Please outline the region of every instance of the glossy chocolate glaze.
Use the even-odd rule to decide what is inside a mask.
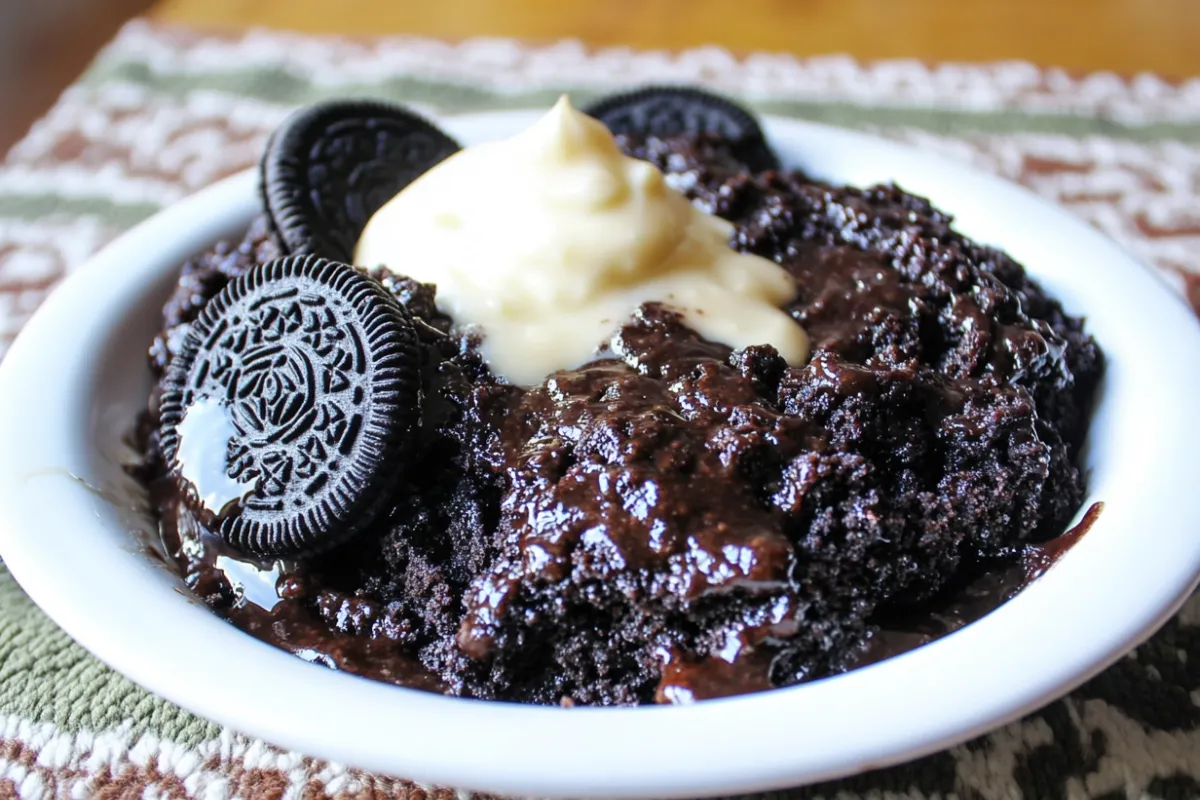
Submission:
[[[595,361],[526,390],[494,381],[475,349],[434,306],[433,288],[374,272],[419,320],[425,402],[418,446],[385,516],[348,544],[300,563],[263,565],[265,609],[251,598],[246,573],[230,578],[228,551],[184,513],[157,457],[151,402],[142,475],[153,484],[165,540],[192,589],[235,624],[302,657],[369,677],[459,695],[543,703],[604,704],[687,701],[771,688],[832,674],[927,641],[981,616],[1020,588],[1021,553],[1064,529],[1083,497],[1083,477],[1076,465],[1103,359],[1079,320],[1067,316],[1007,256],[958,236],[946,215],[893,187],[837,188],[792,172],[749,174],[715,140],[625,141],[625,148],[662,166],[695,203],[736,223],[733,246],[774,259],[795,276],[798,294],[789,310],[814,341],[810,363],[789,366],[767,345],[736,352],[701,339],[663,307],[645,305]],[[160,371],[180,330],[224,282],[273,252],[271,238],[260,224],[241,246],[201,255],[185,268],[151,359]]]

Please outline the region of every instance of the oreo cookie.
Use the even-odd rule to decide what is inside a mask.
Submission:
[[[226,286],[206,305],[167,371],[160,409],[160,448],[170,474],[198,519],[238,550],[261,556],[302,555],[328,548],[369,524],[396,483],[405,451],[414,436],[420,413],[419,355],[412,317],[381,285],[350,266],[313,256],[292,256],[259,265]]]
[[[268,215],[286,253],[294,255],[316,255],[351,264],[356,243],[368,220],[380,207],[421,174],[460,149],[460,145],[427,120],[402,107],[377,101],[349,100],[318,103],[293,114],[270,137],[261,162],[261,184]]]
[[[629,134],[662,138],[684,135],[712,134],[729,142],[734,155],[753,172],[779,168],[780,162],[769,146],[759,124],[750,112],[731,100],[693,87],[655,86],[604,97],[584,107],[583,111],[602,122],[615,134]]]

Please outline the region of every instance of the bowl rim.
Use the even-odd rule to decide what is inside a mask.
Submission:
[[[174,205],[121,236],[65,281],[36,313],[0,365],[0,549],[11,572],[33,600],[76,641],[145,688],[197,714],[282,746],[361,768],[467,789],[536,796],[677,797],[766,790],[843,776],[928,754],[1013,720],[1084,682],[1152,633],[1190,594],[1200,576],[1200,542],[1190,522],[1199,503],[1188,491],[1200,471],[1186,456],[1200,449],[1200,427],[1188,427],[1188,398],[1200,395],[1200,327],[1176,294],[1101,233],[1020,187],[897,143],[817,124],[763,117],[764,128],[781,151],[802,148],[802,165],[818,173],[827,164],[846,182],[884,170],[918,193],[933,179],[973,235],[1023,226],[1007,248],[1055,293],[1090,298],[1105,319],[1119,319],[1109,303],[1141,313],[1114,340],[1103,405],[1119,419],[1140,411],[1138,429],[1106,424],[1112,435],[1091,446],[1108,506],[1091,533],[1043,577],[988,617],[928,646],[853,672],[792,688],[677,707],[561,709],[451,698],[398,688],[314,666],[243,634],[179,591],[180,582],[133,547],[114,546],[107,532],[118,518],[111,504],[65,476],[89,471],[101,414],[78,389],[94,385],[100,350],[120,340],[124,316],[186,256],[247,224],[257,204],[254,170],[236,174]],[[539,112],[505,111],[446,118],[446,127],[467,143],[517,130]],[[1111,288],[1054,258],[1074,259],[1121,288]],[[1167,343],[1139,364],[1123,355],[1156,342]],[[1154,391],[1133,385],[1158,372]],[[235,682],[226,677],[230,663],[243,666]]]

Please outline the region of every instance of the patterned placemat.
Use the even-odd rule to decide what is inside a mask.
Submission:
[[[407,38],[354,41],[259,31],[224,39],[137,22],[130,24],[0,166],[0,354],[53,285],[119,232],[188,193],[255,162],[266,134],[293,106],[326,96],[369,94],[397,98],[440,113],[547,104],[566,89],[577,98],[647,80],[695,82],[740,96],[760,111],[868,129],[1015,180],[1070,209],[1135,252],[1199,305],[1200,241],[1200,80],[1172,84],[1149,74],[1126,80],[1106,73],[1078,76],[1019,63],[929,66],[905,60],[862,65],[841,56],[808,60],[762,53],[738,60],[715,47],[674,54],[615,49],[592,53],[572,41],[534,48],[498,39],[454,44]],[[149,695],[96,662],[39,613],[0,566],[0,797],[452,797],[456,793],[367,774],[278,749],[206,722]],[[777,797],[1200,797],[1200,602],[1195,599],[1150,642],[1067,698],[980,739],[907,765]]]

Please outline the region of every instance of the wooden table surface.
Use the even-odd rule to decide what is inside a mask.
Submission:
[[[159,0],[41,0],[27,4],[10,3],[0,28],[0,152],[6,151],[125,19],[144,10],[159,20],[227,29],[261,25],[317,32],[364,34],[400,32],[456,39],[474,36],[509,36],[542,41],[572,36],[594,46],[618,45],[675,49],[717,42],[738,53],[766,50],[808,54],[843,52],[865,59],[913,57],[929,61],[985,61],[1016,58],[1077,71],[1110,70],[1128,74],[1146,70],[1177,78],[1200,75],[1200,0],[588,0]]]
[[[788,51],[800,54],[846,52],[864,58],[913,57],[929,60],[980,61],[1015,58],[1079,70],[1152,71],[1174,76],[1200,74],[1200,3],[1195,0],[587,0],[430,0],[161,0],[154,13],[158,18],[219,26],[253,24],[313,31],[360,33],[400,31],[457,39],[480,34],[546,40],[573,36],[595,45],[623,44],[645,48],[681,48],[716,42],[738,52],[758,50]]]

